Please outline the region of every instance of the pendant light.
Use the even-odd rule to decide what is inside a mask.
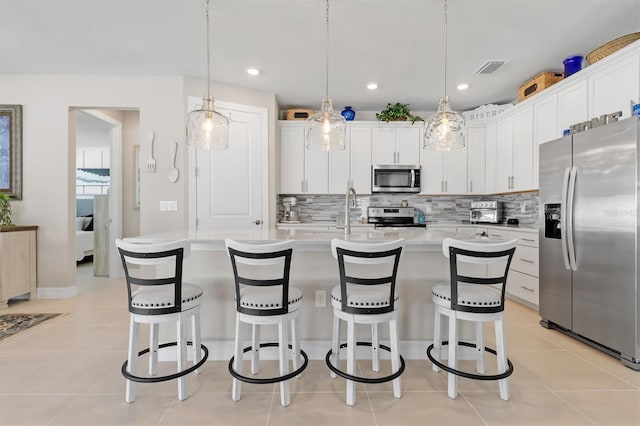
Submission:
[[[311,150],[322,151],[345,150],[346,128],[346,121],[344,117],[333,110],[331,99],[329,97],[329,0],[325,0],[326,4],[326,71],[326,90],[320,111],[310,116],[307,123],[307,148]]]
[[[206,54],[207,62],[207,94],[200,109],[189,112],[187,116],[186,131],[187,144],[196,146],[197,148],[219,150],[223,150],[228,148],[229,123],[229,119],[224,115],[214,109],[214,101],[210,89],[210,55],[209,4],[209,0],[206,0],[206,34],[207,38],[206,43],[207,50]]]
[[[449,99],[446,93],[447,87],[447,56],[448,52],[447,13],[447,0],[444,0],[444,19],[445,41],[444,48],[445,52],[444,57],[444,97],[440,98],[437,112],[427,119],[424,140],[423,149],[446,151],[465,148],[464,119],[462,115],[452,110],[449,103]]]

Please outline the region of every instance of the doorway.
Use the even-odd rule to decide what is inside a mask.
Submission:
[[[137,235],[139,228],[139,211],[135,211],[134,194],[125,201],[123,187],[134,188],[133,182],[135,171],[135,149],[139,134],[139,112],[135,110],[95,109],[74,108],[75,121],[76,179],[76,261],[84,254],[91,255],[93,275],[117,278],[122,275],[119,258],[113,240],[122,237],[124,228]],[[84,226],[90,221],[89,229],[78,230],[80,221]],[[86,273],[87,265],[80,264],[84,268]],[[132,167],[122,167],[129,163]],[[125,187],[122,182],[130,182]],[[93,235],[86,235],[89,231]]]

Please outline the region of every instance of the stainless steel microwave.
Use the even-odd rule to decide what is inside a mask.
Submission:
[[[419,165],[373,165],[371,174],[372,178],[372,193],[419,193],[421,190],[421,178],[420,180],[421,170]]]

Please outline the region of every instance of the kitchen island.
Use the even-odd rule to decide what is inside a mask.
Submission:
[[[225,237],[247,242],[283,241],[291,239],[295,241],[290,278],[290,284],[302,290],[304,299],[300,319],[300,334],[302,346],[312,359],[321,359],[330,347],[332,316],[332,310],[329,296],[331,289],[340,283],[337,262],[331,254],[330,246],[333,238],[344,239],[343,230],[320,229],[249,230],[218,232],[199,232],[196,236],[178,233],[153,235],[133,238],[138,241],[158,241],[185,238],[191,241],[192,253],[185,261],[183,272],[185,281],[195,283],[204,289],[201,314],[202,338],[210,351],[210,359],[229,359],[232,354],[235,315],[233,274],[224,244]],[[449,269],[447,260],[442,253],[442,240],[447,237],[466,239],[475,237],[475,228],[469,227],[468,231],[454,232],[450,229],[422,229],[408,228],[399,230],[373,229],[368,228],[354,229],[348,239],[353,241],[378,242],[405,238],[406,244],[399,265],[398,277],[399,305],[399,332],[401,352],[405,358],[426,359],[425,351],[433,336],[433,307],[430,290],[435,283],[448,280]],[[317,306],[316,299],[317,292],[324,292],[326,306]],[[262,332],[265,337],[276,339],[276,330],[266,329]],[[172,337],[173,329],[161,331],[161,339],[168,340]],[[368,340],[369,329],[361,329],[361,339]],[[472,337],[471,330],[461,329],[463,338]],[[386,339],[386,331],[381,329],[381,338]]]

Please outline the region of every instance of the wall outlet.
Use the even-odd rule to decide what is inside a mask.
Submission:
[[[316,290],[315,293],[315,307],[326,307],[326,291],[322,290]]]
[[[521,213],[524,214],[526,213],[526,204],[525,202],[521,202],[520,205]]]

